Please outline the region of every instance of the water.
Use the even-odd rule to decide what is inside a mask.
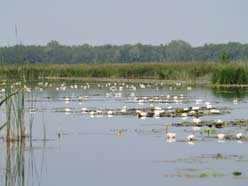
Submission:
[[[87,113],[81,113],[82,108],[97,110],[109,109],[114,111],[123,107],[132,108],[149,108],[151,103],[140,104],[134,101],[133,97],[140,97],[168,95],[178,96],[182,94],[186,97],[186,101],[181,103],[153,103],[153,106],[179,108],[204,105],[204,101],[211,102],[215,108],[225,108],[230,112],[220,115],[211,115],[200,117],[201,120],[215,120],[219,119],[226,121],[241,119],[248,119],[247,111],[248,107],[247,89],[238,90],[203,88],[190,88],[175,85],[171,86],[152,85],[141,88],[136,84],[137,90],[128,88],[124,85],[116,85],[117,89],[122,86],[123,90],[110,91],[109,87],[100,88],[95,84],[90,84],[88,88],[84,88],[85,84],[80,85],[76,88],[72,88],[67,84],[67,90],[55,90],[58,85],[48,86],[41,90],[37,89],[26,94],[26,122],[33,121],[33,138],[31,142],[27,140],[24,144],[11,143],[9,147],[3,139],[0,140],[0,185],[40,185],[51,186],[58,185],[62,186],[73,185],[183,185],[247,185],[248,173],[248,145],[247,141],[230,140],[220,141],[214,138],[208,138],[204,132],[195,132],[196,142],[186,142],[187,136],[193,132],[191,127],[169,127],[169,131],[177,133],[176,141],[165,138],[166,124],[183,122],[182,117],[166,117],[141,119],[133,115],[91,115]],[[234,134],[241,132],[247,137],[246,127],[227,127],[220,129],[216,129],[217,133]],[[233,176],[234,171],[242,172],[242,176]],[[4,119],[4,109],[1,109],[1,124]],[[30,113],[31,102],[35,109],[35,113]],[[197,105],[195,99],[204,100]],[[185,121],[192,121],[192,117],[188,117]],[[232,101],[237,99],[237,105]],[[66,107],[71,111],[65,112]],[[62,134],[58,138],[58,132]]]

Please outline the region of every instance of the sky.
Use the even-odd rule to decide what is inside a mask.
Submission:
[[[19,43],[26,45],[45,45],[52,40],[57,40],[59,43],[67,45],[78,45],[87,43],[93,45],[113,44],[115,45],[140,43],[157,45],[160,44],[165,44],[171,41],[180,39],[188,42],[193,46],[200,46],[206,43],[220,43],[235,42],[248,43],[248,0],[0,0],[0,46],[10,46]],[[17,25],[17,39],[15,32],[15,25]]]

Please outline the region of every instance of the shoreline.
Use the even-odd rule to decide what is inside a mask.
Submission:
[[[125,78],[106,78],[88,77],[45,77],[44,79],[48,80],[49,82],[50,80],[54,81],[58,80],[58,81],[62,80],[67,81],[74,81],[93,82],[115,82],[134,83],[162,83],[166,85],[174,85],[178,83],[180,83],[180,85],[187,86],[207,87],[220,88],[247,88],[248,86],[247,84],[214,84],[209,80],[165,80],[155,79],[143,78],[145,79],[137,78],[138,79],[132,78],[129,79]]]

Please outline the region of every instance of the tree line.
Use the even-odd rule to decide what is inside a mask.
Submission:
[[[0,63],[3,64],[70,64],[93,63],[111,63],[154,62],[164,63],[165,62],[174,62],[205,61],[244,61],[248,59],[248,44],[243,44],[236,42],[230,42],[226,44],[206,44],[200,47],[193,47],[187,42],[180,40],[174,40],[167,44],[155,45],[133,44],[135,45],[112,45],[92,46],[87,44],[76,46],[67,46],[59,44],[57,41],[51,41],[45,46],[36,46],[32,45],[28,46],[24,45],[17,45],[10,47],[0,47]]]

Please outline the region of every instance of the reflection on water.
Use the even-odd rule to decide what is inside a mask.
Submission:
[[[178,127],[172,124],[196,121],[195,117],[189,115],[185,116],[176,115],[162,118],[159,114],[155,117],[138,117],[134,114],[128,114],[129,109],[140,110],[147,108],[156,108],[158,113],[163,109],[169,112],[175,108],[193,108],[197,110],[206,104],[218,108],[225,108],[228,112],[217,115],[201,115],[197,118],[203,121],[233,121],[237,119],[248,119],[247,112],[248,107],[246,89],[239,90],[227,89],[217,89],[184,87],[180,85],[171,86],[158,84],[144,84],[140,85],[134,84],[91,84],[83,83],[76,86],[61,82],[61,84],[46,85],[40,84],[33,93],[26,93],[26,121],[31,123],[30,131],[32,137],[22,142],[7,142],[0,138],[0,185],[12,186],[19,185],[27,186],[32,185],[51,186],[58,185],[63,186],[74,185],[191,185],[247,185],[248,174],[247,170],[248,160],[247,148],[248,126],[235,126],[216,128],[184,126]],[[216,136],[221,133],[234,136],[238,133],[242,133],[245,138],[240,140],[234,138],[227,140],[218,141]],[[188,141],[187,136],[194,134],[195,141]],[[167,132],[177,135],[168,139]],[[241,172],[242,176],[234,176],[233,172]],[[115,116],[114,110],[119,110],[120,114]],[[5,114],[3,108],[0,113],[1,117]],[[94,115],[92,111],[99,113]],[[232,100],[238,99],[237,103]]]
[[[44,141],[42,147],[34,147],[28,141],[10,142],[3,141],[1,144],[1,174],[2,172],[1,179],[1,185],[12,186],[17,186],[42,185],[42,177],[45,170],[45,156],[46,142]],[[39,154],[37,159],[36,153],[40,153]],[[35,153],[36,152],[33,151],[38,151]]]
[[[218,87],[216,88],[212,88],[213,92],[216,97],[224,98],[228,100],[236,98],[237,99],[241,100],[246,98],[247,94],[247,88],[232,88]]]

